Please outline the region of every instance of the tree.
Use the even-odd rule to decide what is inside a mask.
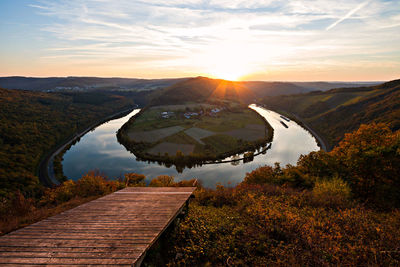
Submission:
[[[341,176],[349,182],[355,195],[365,200],[377,203],[386,202],[390,202],[400,204],[400,193],[398,189],[400,186],[400,131],[392,132],[386,123],[373,123],[368,125],[361,125],[359,129],[352,133],[346,134],[343,140],[331,153],[340,163],[344,167]]]

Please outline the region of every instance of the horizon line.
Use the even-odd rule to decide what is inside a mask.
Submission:
[[[248,80],[246,79],[230,80],[214,77],[202,76],[204,75],[181,77],[170,77],[148,78],[141,77],[107,76],[80,76],[76,75],[60,76],[35,76],[13,75],[7,76],[0,76],[0,78],[34,78],[38,79],[61,78],[89,78],[112,79],[127,79],[150,80],[159,80],[188,79],[201,77],[218,80],[222,80],[234,82],[295,82],[300,83],[315,82],[338,83],[376,83],[387,82],[395,80],[400,79],[400,77],[396,79],[397,78],[386,80],[387,79],[377,80]]]

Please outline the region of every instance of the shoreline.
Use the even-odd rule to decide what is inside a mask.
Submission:
[[[82,131],[76,134],[71,138],[70,138],[58,145],[48,153],[40,163],[39,168],[38,174],[39,182],[44,185],[47,186],[59,185],[60,181],[55,177],[54,168],[54,158],[60,153],[67,147],[93,129],[102,124],[110,120],[118,118],[128,114],[139,107],[135,106],[137,107],[132,107],[116,113],[110,115],[93,124],[86,128]]]
[[[229,160],[218,161],[212,162],[208,162],[204,163],[204,165],[209,164],[207,165],[214,164],[225,163],[229,163],[241,161],[246,159],[246,157],[243,157],[241,158]],[[266,148],[254,154],[252,157],[255,157],[261,154],[265,153],[270,149],[272,145],[272,140],[266,147]]]
[[[317,141],[321,149],[327,152],[328,152],[331,150],[330,148],[322,137],[313,129],[301,118],[295,114],[288,112],[287,113],[294,117],[296,122],[298,122],[299,125],[302,126],[308,130],[313,136]]]
[[[254,152],[259,148],[266,146],[272,142],[274,130],[266,119],[248,106],[245,109],[253,113],[263,121],[265,126],[265,137],[261,140],[252,141],[247,147],[241,147],[231,151],[227,151],[213,156],[213,157],[205,155],[183,155],[179,157],[175,155],[169,156],[154,155],[146,152],[138,152],[135,147],[142,144],[142,142],[138,142],[128,139],[127,135],[125,132],[128,124],[133,123],[137,116],[140,116],[141,112],[138,113],[133,117],[118,130],[117,137],[118,142],[122,145],[138,159],[141,161],[146,161],[157,162],[163,164],[171,164],[171,165],[188,167],[196,165],[226,163],[220,161],[226,159],[231,156],[251,151]],[[238,160],[229,160],[228,162],[233,162]],[[243,158],[239,159],[239,160],[243,160]]]
[[[301,118],[297,115],[293,113],[283,110],[277,110],[273,108],[268,107],[263,104],[256,104],[259,106],[263,108],[272,110],[282,115],[282,113],[286,114],[287,117],[294,121],[300,126],[304,128],[316,139],[317,143],[320,148],[321,149],[327,152],[331,151],[332,149],[328,142],[322,137],[312,128]]]
[[[54,158],[65,149],[87,133],[103,123],[104,123],[114,118],[118,118],[125,114],[130,114],[128,113],[139,107],[133,107],[122,111],[118,112],[106,117],[82,131],[55,148],[40,164],[40,171],[39,180],[43,185],[48,186],[58,185],[61,183],[56,179],[54,169]],[[297,123],[310,133],[316,140],[321,149],[325,149],[327,148],[326,144],[322,138],[311,128],[295,115],[294,114],[290,114],[292,118],[291,119]],[[215,160],[215,161],[207,161],[200,163],[206,165],[210,164],[227,163],[231,162],[240,161],[245,158],[239,158],[241,159],[236,159],[224,161]],[[268,150],[272,144],[272,139],[265,151],[261,150],[261,151],[253,155],[256,156]],[[286,114],[287,112],[281,111],[280,114],[282,113]],[[146,161],[150,159],[144,159]],[[159,162],[156,159],[155,162]]]

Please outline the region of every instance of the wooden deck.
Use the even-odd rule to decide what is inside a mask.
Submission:
[[[194,187],[129,187],[95,200],[8,234],[0,238],[0,264],[19,265],[123,265],[134,266],[140,264],[146,252],[161,234],[183,209],[188,199],[195,189]]]

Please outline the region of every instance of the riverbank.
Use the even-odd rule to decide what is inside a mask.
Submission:
[[[316,139],[318,143],[322,150],[329,152],[332,148],[331,147],[325,139],[323,138],[314,130],[301,118],[295,114],[291,113],[287,113],[293,117],[291,118],[295,118],[295,121],[300,125],[306,128]]]
[[[166,164],[150,161],[144,161],[137,158],[118,142],[116,132],[138,111],[121,118],[99,126],[93,131],[86,135],[64,154],[62,163],[65,176],[69,179],[75,180],[91,170],[97,170],[111,179],[123,178],[123,173],[132,173],[143,174],[150,180],[159,175],[167,175],[175,177],[176,181],[189,180],[197,177],[205,187],[215,188],[217,183],[227,186],[232,186],[242,181],[246,174],[261,166],[274,166],[277,161],[283,166],[288,164],[296,165],[300,155],[305,155],[312,151],[320,150],[315,139],[309,132],[294,121],[289,122],[289,128],[283,127],[279,122],[279,114],[261,108],[251,107],[267,120],[275,130],[271,147],[266,153],[255,156],[252,161],[238,161],[233,164],[228,163],[222,164],[205,164],[182,168],[178,170],[173,164]]]
[[[266,147],[261,149],[259,152],[251,154],[249,158],[249,156],[245,157],[243,153],[243,157],[236,158],[229,160],[215,161],[202,163],[205,164],[209,164],[209,165],[213,164],[228,163],[232,163],[249,160],[252,161],[254,158],[255,157],[259,155],[264,154],[266,153],[268,149],[270,149],[272,145],[271,144],[273,143],[269,143]]]
[[[328,152],[332,150],[332,146],[326,140],[326,139],[319,134],[312,128],[301,118],[297,115],[292,113],[285,110],[277,110],[270,107],[266,107],[264,104],[260,104],[259,106],[273,110],[284,115],[294,121],[301,126],[311,133],[311,134],[317,141],[319,147],[323,150]]]
[[[148,160],[166,164],[172,164],[182,169],[183,166],[188,167],[225,159],[230,156],[250,151],[254,152],[263,147],[273,139],[273,129],[265,118],[253,110],[242,106],[231,106],[205,107],[201,104],[193,110],[184,109],[171,111],[168,106],[154,107],[131,118],[117,133],[118,141],[136,156],[140,160]]]
[[[100,120],[86,128],[82,131],[67,139],[63,142],[57,146],[43,159],[39,165],[39,170],[38,174],[39,180],[43,185],[48,186],[59,185],[60,181],[56,177],[54,170],[54,158],[65,150],[65,151],[74,143],[87,133],[95,128],[100,125],[112,119],[115,119],[126,115],[133,110],[138,107],[136,104],[135,106],[116,113],[110,115]]]

